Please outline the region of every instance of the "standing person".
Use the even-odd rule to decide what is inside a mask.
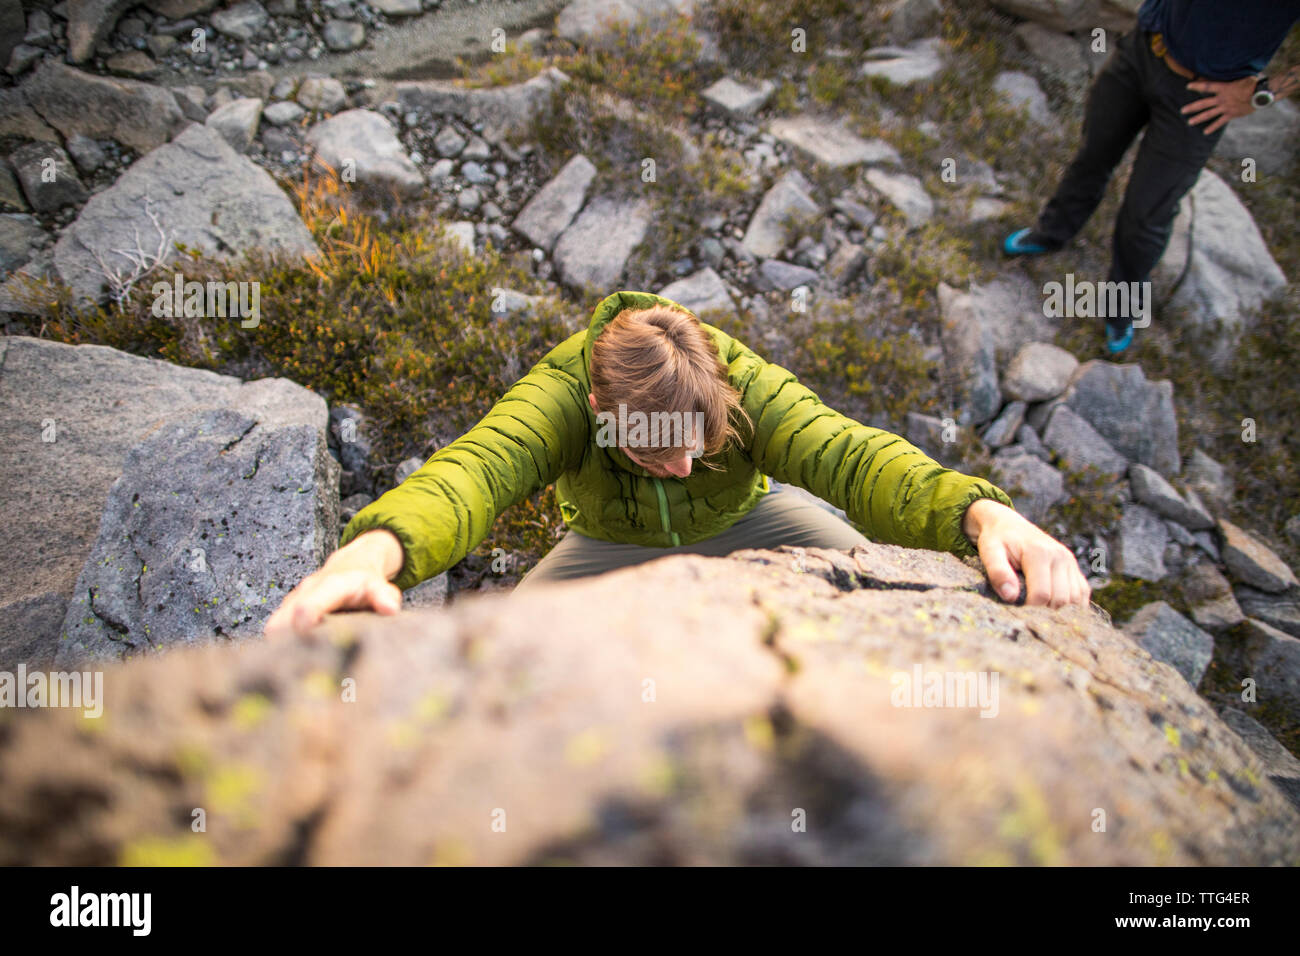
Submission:
[[[1021,229],[1004,239],[1003,248],[1008,255],[1033,255],[1057,251],[1080,231],[1103,197],[1112,172],[1138,134],[1145,129],[1115,226],[1108,282],[1146,283],[1167,244],[1180,199],[1192,188],[1230,120],[1267,107],[1300,87],[1300,66],[1270,78],[1262,73],[1300,16],[1300,0],[1145,0],[1139,11],[1137,27],[1122,37],[1093,84],[1086,105],[1082,142],[1054,196],[1047,203],[1034,227]],[[1106,348],[1114,355],[1133,342],[1133,314],[1150,315],[1151,302],[1143,301],[1123,315],[1106,316]]]
[[[467,433],[440,450],[404,482],[358,512],[343,532],[341,548],[290,593],[266,625],[268,634],[308,630],[333,610],[365,608],[396,614],[404,590],[453,566],[484,539],[502,511],[554,482],[568,533],[525,577],[521,588],[590,575],[681,553],[723,556],[735,550],[786,545],[847,549],[867,541],[853,526],[790,491],[771,491],[768,476],[805,489],[840,508],[877,541],[980,557],[994,589],[1008,602],[1021,594],[1014,568],[1025,572],[1027,603],[1056,606],[1088,602],[1090,590],[1071,551],[1014,511],[1007,495],[989,482],[945,468],[897,435],[860,424],[825,405],[792,375],[672,301],[650,293],[616,292],[599,303],[588,328],[556,346]],[[664,442],[653,428],[655,417],[674,424]]]

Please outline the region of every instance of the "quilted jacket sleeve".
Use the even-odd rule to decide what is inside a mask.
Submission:
[[[404,565],[392,582],[404,590],[455,565],[486,537],[501,512],[555,481],[565,471],[579,462],[586,447],[589,427],[585,399],[575,378],[542,362],[515,384],[470,431],[440,450],[406,480],[357,513],[342,533],[341,546],[370,529],[385,528],[397,535],[404,549]]]
[[[779,481],[797,485],[840,508],[875,541],[967,555],[977,552],[961,528],[966,509],[975,500],[989,497],[1011,507],[1012,501],[1003,491],[987,481],[945,468],[898,435],[859,423],[827,406],[789,371],[766,361],[733,340],[729,366],[731,381],[741,392],[743,405],[754,425],[748,453],[758,468]]]

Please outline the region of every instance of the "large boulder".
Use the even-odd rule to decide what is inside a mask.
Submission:
[[[537,247],[549,252],[560,235],[569,226],[585,201],[587,193],[597,173],[596,167],[583,154],[575,154],[527,203],[516,218],[512,227]]]
[[[59,276],[80,299],[100,300],[108,271],[121,281],[135,272],[137,264],[117,250],[137,244],[141,253],[171,261],[177,242],[210,256],[236,255],[254,250],[295,258],[319,253],[313,239],[288,198],[265,171],[234,150],[214,129],[194,123],[172,141],[138,160],[112,186],[91,197],[76,220],[61,234],[54,250],[54,264]]]
[[[313,126],[306,135],[305,141],[314,151],[316,161],[337,172],[350,172],[358,186],[378,192],[385,192],[407,197],[417,194],[424,188],[425,182],[420,170],[410,158],[389,120],[378,112],[364,109],[352,109],[337,114]]]
[[[526,132],[532,121],[550,106],[553,93],[569,81],[562,71],[552,67],[525,82],[509,86],[485,88],[468,88],[448,80],[406,81],[395,84],[394,94],[404,111],[424,110],[434,114],[452,114],[469,122],[483,124],[483,136],[490,141],[498,141],[509,134]]]
[[[97,345],[72,346],[26,337],[0,337],[0,441],[8,451],[0,460],[0,515],[9,544],[0,554],[0,670],[10,670],[19,661],[46,665],[54,660],[69,600],[99,538],[105,502],[127,466],[129,452],[163,428],[200,409],[226,409],[252,420],[263,430],[242,439],[251,450],[268,430],[310,425],[324,436],[326,412],[320,397],[281,378],[251,382],[135,356]],[[153,505],[142,512],[129,502],[135,521],[154,520],[154,506],[173,509],[174,472],[170,462],[154,460],[155,474],[136,474],[128,486]],[[208,484],[213,500],[191,505],[196,513],[230,518],[231,530],[291,516],[289,510],[258,516],[247,510],[238,518],[220,510],[247,495],[233,478],[231,487],[219,487]],[[277,534],[293,536],[286,555],[263,553],[248,563],[283,561],[285,584],[305,551],[316,519],[300,524],[283,522]],[[284,477],[296,482],[283,493],[328,510],[331,491],[327,486],[297,488],[305,463],[289,463]],[[208,536],[209,571],[242,573],[213,533]],[[195,557],[181,553],[179,537],[171,553],[147,562],[156,568]],[[226,611],[210,606],[197,615],[197,599],[184,607],[186,613],[207,623]],[[118,561],[103,570],[117,574],[140,571]],[[269,459],[267,470],[255,484],[260,488],[272,475]],[[155,631],[155,640],[167,640],[167,634]]]
[[[768,258],[776,256],[785,248],[793,232],[800,226],[820,215],[821,209],[812,196],[812,185],[798,170],[791,170],[784,175],[766,192],[752,216],[743,239],[744,249],[757,258]]]
[[[1167,248],[1152,275],[1153,289],[1168,308],[1184,310],[1189,323],[1213,336],[1212,355],[1220,363],[1230,356],[1243,330],[1248,326],[1251,312],[1287,285],[1287,278],[1275,261],[1251,215],[1228,184],[1208,169],[1202,171],[1193,189],[1182,199]]]
[[[1100,6],[1099,0],[990,0],[992,7],[1024,19],[1041,24],[1055,30],[1067,32],[1092,28],[1097,25]]]
[[[948,367],[956,378],[961,395],[961,412],[959,419],[962,424],[978,425],[995,418],[1002,405],[994,342],[985,332],[985,327],[975,307],[973,295],[941,283],[937,290],[941,319],[941,341]]]
[[[735,308],[732,296],[732,291],[716,271],[708,266],[689,276],[678,280],[659,290],[658,294],[673,301],[698,314],[719,310],[734,312]]]
[[[326,408],[321,398],[282,379],[255,382],[244,390],[248,408],[202,409],[166,424],[131,449],[107,499],[97,537],[70,599],[55,663],[61,670],[171,647],[259,636],[268,617],[297,583],[319,567],[338,543],[338,464],[326,449]]]
[[[608,38],[621,28],[627,28],[646,22],[661,22],[694,12],[697,0],[571,0],[559,14],[555,23],[555,34],[580,46]]]
[[[1275,865],[1300,863],[1300,818],[1250,749],[1172,667],[1154,660],[1092,610],[1010,607],[989,596],[981,573],[952,556],[874,545],[849,552],[791,549],[718,558],[674,557],[580,582],[391,617],[342,615],[309,637],[226,648],[186,649],[105,669],[101,721],[67,708],[13,710],[0,743],[0,863],[366,864],[775,864]],[[207,812],[206,831],[191,830],[191,808]]]
[[[881,164],[902,165],[901,156],[893,146],[881,139],[865,140],[846,127],[842,121],[810,115],[774,119],[768,127],[774,137],[808,156],[816,162],[831,168],[842,168],[865,164]]]
[[[122,13],[136,4],[137,0],[68,0],[66,11],[68,21],[67,28],[68,60],[73,63],[81,63],[90,59],[97,45],[108,37]]]
[[[1295,163],[1295,144],[1300,137],[1300,110],[1290,100],[1278,100],[1269,108],[1257,110],[1229,122],[1216,148],[1216,154],[1233,162],[1240,172],[1242,160],[1253,160],[1257,175],[1272,176],[1286,174]]]
[[[1071,378],[1064,395],[1064,402],[1094,428],[1121,454],[1130,460],[1142,463],[1165,475],[1176,475],[1180,468],[1178,445],[1178,423],[1173,400],[1173,386],[1169,380],[1148,381],[1140,365],[1111,363],[1101,360],[1091,360],[1080,365]]]
[[[566,284],[575,289],[590,287],[600,290],[612,289],[619,280],[629,257],[644,238],[650,224],[651,207],[648,201],[639,199],[618,199],[603,196],[593,199],[559,238],[554,248],[554,261],[561,277]]]
[[[1030,521],[1041,525],[1048,517],[1051,507],[1065,498],[1064,479],[1060,471],[1031,453],[1016,446],[994,456],[990,475],[995,483],[1010,495],[1017,511]]]
[[[1214,640],[1212,636],[1193,624],[1163,601],[1158,601],[1140,608],[1123,630],[1155,658],[1171,665],[1195,688],[1199,685],[1213,656]]]
[[[189,123],[171,92],[161,87],[132,79],[106,77],[84,72],[50,58],[43,61],[34,74],[22,87],[27,102],[52,126],[67,138],[77,134],[96,139],[113,139],[143,154],[165,143]]]

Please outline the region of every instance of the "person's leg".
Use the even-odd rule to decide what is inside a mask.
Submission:
[[[1116,47],[1089,92],[1080,147],[1052,198],[1046,204],[1031,235],[1051,248],[1059,248],[1079,232],[1100,203],[1113,171],[1149,118],[1149,107],[1145,97],[1137,64],[1146,40],[1142,30],[1134,29],[1117,41]]]
[[[1187,90],[1189,80],[1176,74],[1153,56],[1148,97],[1152,104],[1152,115],[1137,155],[1114,232],[1109,281],[1145,283],[1166,249],[1181,198],[1193,187],[1223,133],[1223,128],[1207,136],[1201,126],[1191,126],[1180,109],[1205,95]],[[1126,329],[1132,316],[1109,317],[1108,324],[1116,334]]]
[[[564,536],[524,577],[516,587],[516,591],[522,588],[595,575],[633,565],[664,556],[667,552],[677,550],[608,542],[585,536],[570,529]]]
[[[683,554],[722,556],[747,548],[773,548],[783,545],[845,549],[868,543],[867,539],[847,523],[815,503],[795,493],[777,490],[765,495],[754,508],[722,533],[693,544],[664,548],[612,543],[586,537],[571,530],[525,577],[515,589],[594,575],[666,557]]]
[[[852,526],[805,495],[782,489],[766,495],[754,509],[725,531],[694,546],[700,549],[695,553],[724,556],[735,551],[754,548],[769,549],[785,545],[799,547],[820,547],[845,550],[868,543],[867,539]]]

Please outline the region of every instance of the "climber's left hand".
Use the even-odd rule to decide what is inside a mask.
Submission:
[[[1006,602],[1015,602],[1021,593],[1016,568],[1023,572],[1026,582],[1026,604],[1056,608],[1071,604],[1089,604],[1091,590],[1072,552],[1066,547],[1012,509],[992,499],[978,499],[967,508],[962,529],[977,548],[991,585]]]

